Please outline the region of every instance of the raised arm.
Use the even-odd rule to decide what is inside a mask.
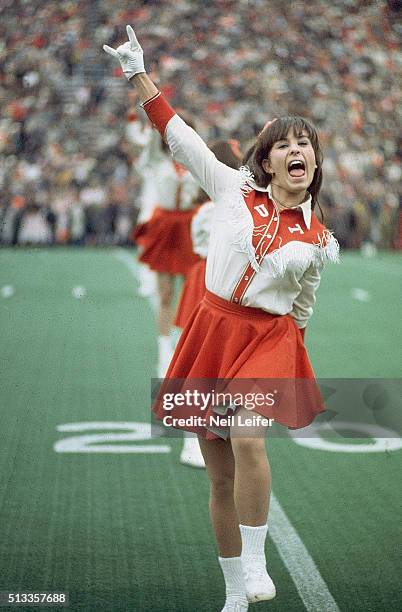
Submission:
[[[188,169],[214,202],[218,200],[220,193],[240,185],[241,179],[239,172],[219,162],[196,132],[185,123],[173,110],[146,73],[144,65],[143,52],[132,27],[128,25],[126,29],[129,40],[115,50],[104,44],[103,49],[110,55],[119,60],[124,74],[129,81],[136,89],[143,106],[149,118],[169,145],[174,158]]]
[[[130,25],[126,25],[126,29],[129,40],[125,43],[114,49],[107,45],[103,45],[103,49],[111,56],[119,60],[124,74],[130,82],[134,77],[135,79],[132,83],[136,88],[141,102],[144,103],[153,97],[158,93],[158,89],[146,73],[144,65],[143,51],[137,39],[133,29]]]

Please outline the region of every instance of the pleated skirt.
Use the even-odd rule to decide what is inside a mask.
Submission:
[[[157,207],[154,211],[152,217],[146,222],[136,227],[134,234],[134,241],[141,246],[141,253],[139,260],[147,265],[156,272],[185,275],[200,258],[193,251],[190,230],[192,218],[198,208],[186,210],[167,210]]]
[[[279,389],[278,399],[271,405],[253,406],[252,411],[291,429],[303,428],[310,424],[318,414],[324,410],[323,402],[301,334],[291,315],[274,315],[259,309],[233,304],[207,290],[202,300],[192,313],[185,326],[158,396],[153,404],[153,410],[157,418],[162,420],[169,414],[169,425],[196,433],[208,439],[220,437],[209,428],[211,417],[216,418],[216,406],[196,406],[193,402],[166,408],[164,400],[166,392],[180,392],[184,396],[186,391],[201,388],[211,391],[214,379],[232,381],[237,389],[249,390],[268,389],[271,384]]]
[[[206,289],[205,282],[206,259],[200,259],[200,261],[194,264],[186,276],[181,293],[176,312],[174,321],[174,325],[180,328],[184,328],[191,315],[195,308],[199,305],[205,294]]]

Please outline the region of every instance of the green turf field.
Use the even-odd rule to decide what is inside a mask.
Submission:
[[[37,250],[0,250],[1,363],[0,532],[0,591],[69,591],[69,610],[103,611],[214,612],[224,603],[224,592],[207,510],[208,485],[205,473],[179,465],[180,439],[149,439],[150,378],[155,375],[156,353],[155,317],[150,303],[137,295],[134,255],[119,250]],[[274,491],[267,551],[270,572],[277,586],[278,596],[274,601],[250,605],[250,610],[280,612],[316,611],[390,612],[402,610],[401,581],[401,450],[383,449],[378,452],[331,452],[308,448],[290,439],[268,440]],[[328,266],[323,277],[316,309],[305,338],[318,377],[401,378],[402,370],[402,256],[387,254],[369,258],[347,253],[341,266]]]

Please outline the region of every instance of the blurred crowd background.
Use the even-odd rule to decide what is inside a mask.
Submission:
[[[238,138],[244,151],[269,118],[286,114],[299,114],[311,119],[318,128],[325,155],[324,178],[321,200],[326,224],[333,229],[342,246],[355,249],[365,245],[390,249],[402,249],[400,105],[401,37],[400,2],[388,0],[236,0],[78,0],[44,1],[0,0],[0,243],[4,245],[45,244],[101,245],[128,244],[138,210],[139,178],[135,165],[140,151],[129,139],[131,121],[146,122],[133,91],[122,76],[119,66],[101,49],[104,43],[114,46],[126,41],[125,24],[132,23],[143,47],[146,66],[175,107],[184,109],[192,116],[201,135],[208,141],[220,137]]]

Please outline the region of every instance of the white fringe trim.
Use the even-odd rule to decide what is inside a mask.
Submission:
[[[265,256],[265,258],[270,264],[274,277],[283,277],[289,264],[294,263],[302,264],[306,269],[312,264],[318,267],[322,266],[329,261],[335,263],[339,263],[339,246],[338,242],[329,230],[324,230],[323,235],[317,235],[318,243],[307,243],[299,241],[292,241],[281,247],[275,251]]]
[[[265,226],[263,225],[254,228],[253,219],[243,198],[254,189],[249,183],[254,177],[248,166],[243,166],[239,169],[240,179],[240,184],[231,192],[226,195],[230,213],[230,220],[235,234],[235,238],[232,244],[236,251],[245,253],[253,269],[258,272],[261,265],[256,261],[255,251],[252,241],[253,236],[262,236]],[[328,261],[339,263],[339,243],[328,229],[321,234],[317,234],[317,243],[306,243],[298,241],[290,242],[264,257],[272,264],[274,276],[284,276],[287,267],[290,262],[299,262],[307,267],[312,264],[319,266],[324,264]]]
[[[229,201],[230,219],[235,234],[235,238],[232,244],[235,248],[235,250],[246,253],[250,263],[253,269],[258,272],[260,268],[255,256],[255,250],[252,241],[254,226],[252,216],[245,203],[244,196],[254,190],[248,183],[249,180],[253,179],[253,175],[247,166],[243,166],[239,169],[240,177],[240,185],[236,187],[234,193],[228,194]]]
[[[318,244],[314,245],[319,247],[319,252],[322,264],[324,264],[328,261],[335,263],[340,263],[340,248],[338,242],[331,231],[325,229],[321,236],[318,234]]]

